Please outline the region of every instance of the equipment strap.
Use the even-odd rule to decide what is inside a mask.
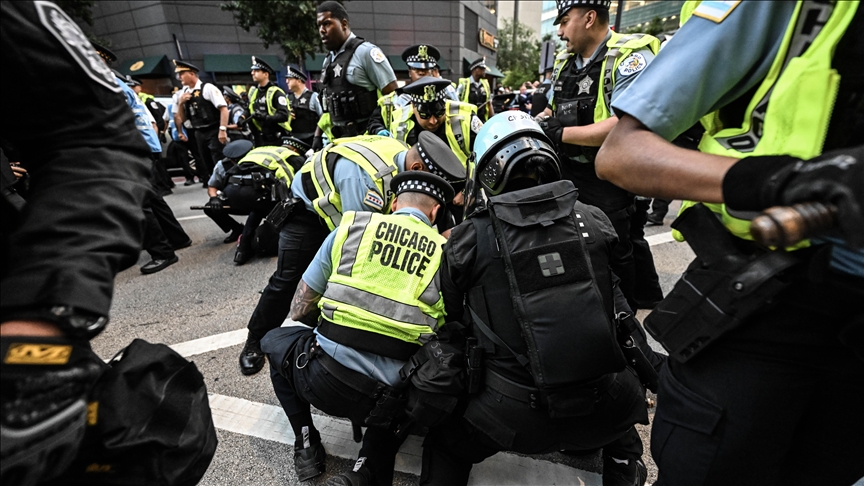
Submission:
[[[469,304],[466,306],[470,313],[473,321],[484,335],[488,337],[493,343],[505,349],[516,358],[518,362],[530,372],[531,371],[530,364],[530,360],[525,356],[514,351],[498,336],[494,333],[476,313]]]

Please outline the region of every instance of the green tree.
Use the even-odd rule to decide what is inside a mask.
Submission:
[[[317,34],[316,13],[318,2],[311,0],[234,0],[221,5],[222,10],[232,12],[239,26],[248,32],[256,26],[260,37],[266,49],[271,45],[281,46],[287,60],[295,60],[303,69],[306,55],[321,50],[321,42]]]
[[[640,27],[632,27],[626,30],[626,34],[635,33],[642,33],[654,36],[656,36],[664,32],[665,30],[663,21],[658,17],[654,17],[647,25]]]
[[[55,0],[55,3],[65,12],[74,19],[82,21],[91,26],[93,25],[92,12],[92,8],[95,2],[92,0]]]
[[[533,31],[526,25],[510,19],[505,19],[503,28],[498,30],[499,47],[497,53],[497,67],[506,75],[501,84],[515,88],[525,82],[538,79],[538,69],[540,57],[540,44],[533,36]],[[514,44],[514,28],[516,35]]]

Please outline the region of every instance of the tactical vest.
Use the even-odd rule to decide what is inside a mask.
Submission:
[[[337,130],[333,132],[336,138],[358,135],[365,131],[365,121],[369,119],[377,104],[377,91],[371,91],[348,82],[348,66],[357,48],[365,41],[361,38],[355,37],[348,40],[344,51],[337,55],[333,61],[329,63],[323,74],[322,82],[324,86],[323,95],[324,108],[329,114],[329,123]]]
[[[602,49],[591,61],[580,69],[572,60],[575,55],[565,52],[557,57],[554,64],[552,109],[563,126],[586,126],[608,119],[611,115],[609,106],[618,68],[623,60],[632,52],[647,46],[655,55],[659,50],[659,40],[652,36],[644,34],[634,34],[626,35],[612,32],[611,36]],[[594,161],[599,148],[562,144],[561,150],[566,157],[572,159],[581,154],[590,162]]]
[[[544,82],[536,88],[532,96],[532,107],[530,112],[531,116],[535,116],[543,112],[548,105],[548,101],[546,95],[552,88],[551,83],[546,83]]]
[[[192,97],[184,104],[185,116],[190,122],[192,129],[205,129],[217,126],[220,121],[220,112],[212,103],[204,98],[202,91],[207,84],[202,84],[200,88],[191,91]]]
[[[478,117],[485,122],[488,118],[488,106],[487,102],[491,99],[491,89],[488,80],[481,78],[479,87],[473,81],[473,77],[459,78],[459,84],[462,88],[460,101],[464,103],[469,103],[475,105],[478,109]]]
[[[446,100],[445,105],[446,119],[444,123],[447,142],[450,148],[461,162],[463,167],[467,167],[467,161],[471,153],[470,140],[472,116],[476,116],[477,108],[472,104],[457,102]],[[412,105],[407,105],[394,108],[388,125],[388,129],[393,137],[407,143],[407,138],[415,123]]]
[[[306,134],[315,132],[319,117],[316,111],[310,109],[310,105],[313,92],[309,90],[305,90],[299,97],[289,91],[288,95],[289,105],[294,115],[292,123],[292,130],[298,134]]]
[[[369,349],[363,344],[371,341],[361,333],[372,333],[402,342],[390,347],[406,349],[401,343],[410,343],[414,351],[433,336],[438,327],[444,323],[444,304],[439,288],[439,268],[446,240],[424,222],[412,215],[383,215],[375,213],[349,211],[343,217],[343,223],[336,231],[332,254],[332,270],[326,289],[319,302],[322,318],[336,326],[323,328],[327,337],[348,333],[357,336],[346,343],[344,337],[335,341],[355,348],[380,354],[381,349]],[[412,354],[394,357],[407,360]]]
[[[389,129],[390,122],[393,117],[393,111],[397,108],[410,104],[410,99],[406,95],[402,95],[394,91],[387,95],[379,97],[377,104],[380,109],[381,117],[385,125]]]
[[[228,183],[224,189],[233,209],[239,209],[241,206],[250,210],[252,201],[280,201],[290,197],[290,186],[297,168],[302,162],[302,158],[293,148],[277,146],[265,146],[255,148],[249,152],[236,164],[226,170],[226,174]]]
[[[489,335],[473,320],[473,334],[490,354],[488,363],[495,372],[527,385],[551,392],[622,370],[626,364],[615,337],[613,285],[608,265],[612,246],[594,219],[604,217],[596,209],[578,202],[575,188],[568,180],[548,184],[491,197],[488,210],[472,218],[477,237],[476,259],[473,270],[475,286],[468,292],[466,304],[502,341],[523,358],[517,358],[530,373],[531,379],[518,367],[509,371],[494,364],[497,359],[514,357],[506,348],[492,345]]]
[[[271,116],[276,113],[276,109],[273,103],[274,96],[285,93],[277,86],[271,83],[267,88],[265,100],[266,113]],[[258,86],[254,86],[249,93],[249,113],[253,115],[256,111],[260,111],[256,105],[256,101],[260,91]],[[285,134],[291,131],[291,120],[289,116],[286,122],[280,122],[276,124],[283,130]],[[262,123],[257,120],[252,120],[251,123],[259,132],[264,132]],[[287,109],[290,109],[290,105],[288,105]]]
[[[836,99],[841,87],[841,77],[832,65],[835,50],[847,31],[858,36],[864,27],[861,14],[856,15],[858,2],[823,3],[806,1],[799,1],[787,27],[782,44],[767,74],[750,99],[742,120],[731,124],[722,109],[706,115],[701,121],[706,130],[699,145],[701,152],[738,158],[766,155],[789,155],[806,160],[820,155],[824,149],[837,148],[824,146],[827,137],[839,131],[858,130],[847,138],[860,140],[861,129],[860,120],[854,128],[848,124],[831,124],[836,111],[854,110],[854,103]],[[740,238],[752,240],[749,230],[750,219],[755,214],[737,214],[741,219],[732,216],[723,204],[705,203],[708,208],[717,213],[728,230]],[[836,59],[843,63],[851,63],[864,52]],[[683,202],[681,212],[695,204],[692,200]],[[685,239],[679,232],[673,230],[673,235],[679,242]],[[794,248],[809,246],[809,241],[804,241]],[[818,19],[828,18],[825,23],[810,21]],[[846,67],[851,72],[858,68],[850,68]],[[850,27],[854,17],[856,23]]]
[[[326,223],[331,231],[340,225],[343,216],[341,198],[333,180],[336,162],[342,156],[359,166],[373,179],[380,194],[385,195],[381,213],[388,213],[393,195],[389,183],[399,170],[394,158],[409,148],[403,142],[387,137],[368,135],[357,137],[338,139],[316,154],[301,168],[303,188],[315,211]]]

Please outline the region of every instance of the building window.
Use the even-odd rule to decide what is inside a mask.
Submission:
[[[553,25],[554,18],[550,19],[544,20],[541,23],[541,33],[540,31],[541,38],[550,33],[554,36],[557,35],[557,26]]]
[[[479,32],[478,15],[474,12],[466,7],[465,6],[464,25],[464,38],[463,47],[476,52],[479,51]]]
[[[555,1],[553,0],[544,0],[542,4],[542,12],[546,12],[552,10],[557,10],[557,6]]]

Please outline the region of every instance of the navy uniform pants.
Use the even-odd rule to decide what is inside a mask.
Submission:
[[[812,269],[779,295],[775,306],[749,318],[741,326],[717,340],[695,358],[683,364],[670,359],[662,372],[651,442],[652,455],[660,470],[657,485],[850,485],[864,476],[864,348],[864,312],[864,279],[844,276],[827,269],[819,271]]]
[[[301,207],[292,217],[281,230],[279,235],[277,269],[270,278],[267,286],[263,292],[247,326],[252,336],[260,340],[267,332],[280,326],[286,318],[290,309],[290,303],[303,274],[329,233],[328,229],[317,215]]]
[[[472,466],[501,451],[511,451],[527,454],[541,454],[562,450],[591,452],[603,447],[606,455],[634,460],[642,457],[642,443],[632,424],[648,422],[644,391],[637,377],[628,369],[618,374],[596,403],[593,412],[582,416],[552,419],[542,407],[534,408],[527,401],[512,397],[487,384],[482,392],[470,399],[462,415],[458,414],[441,426],[430,429],[424,442],[420,485],[467,485]]]
[[[650,308],[663,299],[663,295],[650,246],[645,238],[644,229],[647,219],[648,210],[651,200],[646,198],[636,197],[634,204],[634,211],[630,217],[629,238],[632,245],[635,284],[633,290],[633,296],[638,308]]]
[[[204,213],[214,221],[225,234],[234,231],[242,229],[239,245],[243,251],[250,251],[254,240],[255,232],[261,222],[269,213],[272,209],[275,203],[271,201],[256,202],[245,207],[240,206],[239,210],[235,210],[231,199],[230,196],[226,204],[232,208],[219,210],[205,208]],[[246,223],[242,225],[231,217],[232,213],[234,215],[247,215]]]
[[[357,390],[357,382],[373,379],[358,375],[354,383],[344,383],[325,370],[320,359],[308,359],[310,348],[315,343],[315,336],[311,328],[299,326],[280,327],[267,333],[261,343],[262,350],[267,354],[274,391],[287,416],[310,411],[310,405],[330,415],[346,418],[357,424],[362,424],[376,404],[376,399]],[[397,437],[393,430],[369,426],[365,431],[359,457],[367,457],[365,464],[372,473],[376,486],[392,485],[396,455],[403,440]]]
[[[219,128],[215,126],[210,128],[194,129],[194,137],[198,153],[201,157],[196,158],[196,169],[199,179],[203,183],[209,181],[216,163],[223,158],[222,150],[224,145],[218,140]]]

